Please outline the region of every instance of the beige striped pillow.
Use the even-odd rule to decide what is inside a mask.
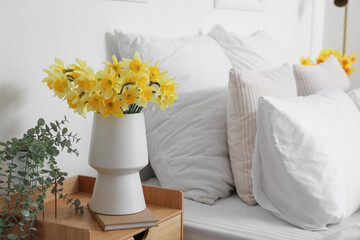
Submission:
[[[298,94],[300,96],[305,96],[314,94],[330,85],[333,85],[347,92],[350,88],[350,83],[347,76],[345,72],[338,61],[335,56],[331,55],[325,62],[320,64],[316,65],[305,66],[300,64],[295,64],[293,70],[296,81]]]
[[[229,151],[232,171],[237,192],[240,197],[249,205],[255,205],[256,203],[253,195],[252,186],[251,173],[252,157],[254,146],[256,131],[256,114],[259,97],[263,96],[284,97],[293,97],[297,96],[296,84],[292,69],[286,64],[278,68],[264,71],[240,71],[232,68],[230,72],[229,88],[230,96],[228,102],[227,115],[228,137]]]

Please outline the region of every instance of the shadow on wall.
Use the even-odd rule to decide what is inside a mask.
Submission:
[[[8,81],[7,83],[0,85],[0,141],[4,141],[9,139],[15,136],[17,131],[19,128],[19,121],[18,119],[20,106],[23,100],[18,87]]]
[[[105,44],[106,58],[110,61],[112,61],[112,55],[115,55],[119,61],[120,59],[120,55],[119,57],[118,51],[116,39],[114,34],[109,32],[105,34]]]

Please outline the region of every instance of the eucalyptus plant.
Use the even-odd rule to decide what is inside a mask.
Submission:
[[[20,138],[14,138],[5,142],[0,142],[2,149],[0,152],[0,191],[2,199],[1,203],[0,222],[0,240],[6,237],[9,239],[37,239],[35,222],[41,210],[44,214],[45,207],[44,203],[47,189],[51,188],[51,192],[55,197],[55,217],[57,213],[57,199],[60,198],[65,200],[67,204],[75,207],[75,211],[83,212],[85,207],[81,206],[80,200],[71,198],[65,193],[61,187],[65,178],[68,174],[60,170],[57,163],[56,158],[61,151],[65,150],[70,154],[79,155],[78,150],[72,147],[72,143],[76,143],[81,139],[76,136],[78,135],[68,131],[65,126],[68,121],[65,116],[61,122],[57,121],[46,124],[45,120],[41,118],[37,121],[37,125],[29,130]]]

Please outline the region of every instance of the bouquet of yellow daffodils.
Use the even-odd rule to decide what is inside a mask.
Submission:
[[[160,72],[159,62],[155,62],[154,66],[149,66],[149,62],[143,62],[137,50],[134,55],[133,59],[124,59],[119,62],[113,54],[112,58],[113,62],[108,61],[104,62],[105,68],[95,73],[93,69],[84,61],[78,58],[76,60],[77,64],[72,64],[66,67],[61,59],[55,58],[55,64],[44,70],[48,75],[42,82],[46,82],[49,88],[55,92],[54,96],[67,101],[69,107],[79,114],[85,117],[87,112],[94,111],[100,114],[105,118],[112,114],[117,117],[121,117],[125,114],[139,113],[142,109],[147,107],[148,102],[155,102],[154,107],[157,105],[163,110],[172,105],[177,96],[175,91],[177,83],[174,78],[166,76],[168,72]]]
[[[358,53],[354,53],[350,56],[341,54],[338,50],[329,49],[325,49],[321,51],[319,55],[316,59],[316,63],[313,63],[310,58],[310,57],[305,58],[301,57],[300,61],[302,65],[314,65],[322,63],[331,55],[333,55],[337,58],[344,70],[348,76],[352,74],[355,70],[355,68],[351,68],[352,63],[356,61],[356,54]]]

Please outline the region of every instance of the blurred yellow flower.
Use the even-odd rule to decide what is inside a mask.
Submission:
[[[358,53],[353,53],[350,57],[346,54],[342,55],[340,51],[332,49],[323,49],[325,50],[321,50],[319,55],[316,59],[316,64],[319,64],[325,62],[327,58],[331,55],[334,55],[338,60],[345,72],[348,76],[352,74],[355,70],[355,68],[351,68],[352,63],[356,61],[356,54]],[[300,63],[303,65],[313,65],[309,56],[305,59],[306,58],[302,57],[300,59]]]
[[[306,59],[303,57],[301,57],[300,60],[301,64],[304,65],[310,65],[311,64],[311,60],[310,57],[307,57]]]

